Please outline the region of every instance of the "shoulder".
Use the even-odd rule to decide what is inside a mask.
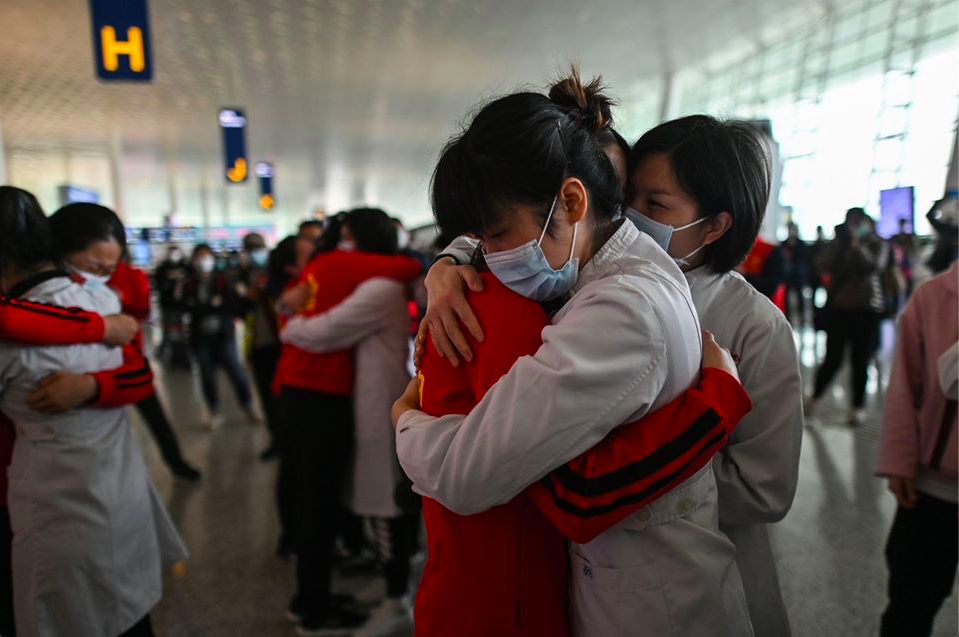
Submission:
[[[545,310],[538,303],[520,295],[508,288],[489,272],[480,273],[484,288],[481,292],[468,291],[467,298],[471,307],[482,324],[485,317],[495,318],[499,317],[508,320],[516,320],[522,318],[538,320],[545,324],[548,320]]]
[[[404,284],[395,280],[383,277],[376,277],[367,280],[359,284],[354,292],[355,296],[372,297],[380,298],[386,300],[405,299],[405,288]]]

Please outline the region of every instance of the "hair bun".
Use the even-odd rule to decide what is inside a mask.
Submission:
[[[572,117],[592,135],[611,127],[612,123],[611,108],[616,102],[605,93],[606,89],[601,76],[594,77],[588,84],[584,85],[581,79],[578,67],[572,64],[569,76],[559,80],[550,87],[548,95],[551,101],[559,107],[563,112]]]

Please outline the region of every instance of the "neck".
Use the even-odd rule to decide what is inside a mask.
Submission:
[[[584,228],[581,235],[581,238],[577,241],[578,247],[574,254],[580,259],[580,268],[584,267],[617,231],[624,219],[606,221],[601,225]]]

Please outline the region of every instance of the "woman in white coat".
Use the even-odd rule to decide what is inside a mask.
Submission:
[[[161,562],[185,559],[187,553],[152,484],[125,409],[85,408],[52,415],[30,410],[26,398],[46,374],[61,370],[84,373],[120,366],[121,350],[100,345],[31,347],[0,342],[0,408],[16,424],[17,436],[9,472],[9,506],[14,538],[12,549],[15,615],[19,637],[116,637],[120,635],[152,635],[148,615],[162,593]],[[97,289],[80,286],[51,264],[48,222],[34,196],[15,188],[0,186],[0,289],[9,296],[81,308],[106,315],[119,313],[120,301],[105,287]]]
[[[467,130],[446,147],[434,174],[432,190],[434,214],[444,232],[479,238],[489,271],[514,292],[545,303],[554,312],[537,353],[520,359],[469,414],[433,418],[416,410],[416,386],[412,383],[394,410],[398,455],[416,490],[465,515],[510,501],[528,485],[598,443],[613,429],[665,404],[696,381],[701,358],[701,334],[689,290],[681,271],[655,243],[617,215],[620,185],[596,138],[611,126],[610,104],[597,81],[583,87],[575,73],[552,88],[549,96],[520,92],[491,102],[477,114]],[[585,545],[571,546],[571,621],[574,635],[742,636],[753,634],[731,542],[718,528],[716,483],[708,466],[673,491]],[[451,262],[465,263],[469,247],[458,241],[431,271],[429,329],[439,349],[455,360],[446,332],[458,340],[455,313],[437,311],[436,290],[450,300],[476,272]]]
[[[627,216],[642,231],[655,239],[684,270],[703,329],[713,332],[718,343],[732,352],[739,374],[754,407],[732,433],[728,444],[713,461],[718,486],[720,527],[736,545],[736,558],[746,593],[756,637],[783,637],[791,634],[766,525],[780,521],[790,509],[796,489],[803,424],[801,375],[792,330],[784,314],[733,270],[744,259],[762,224],[768,195],[766,152],[758,132],[749,124],[696,115],[663,123],[644,134],[630,151]]]
[[[355,362],[354,385],[355,451],[351,478],[345,503],[355,515],[370,518],[386,583],[387,597],[362,627],[352,634],[356,637],[374,637],[389,635],[413,627],[408,596],[411,556],[414,551],[419,517],[400,510],[393,495],[403,476],[396,455],[394,434],[390,421],[390,411],[396,397],[402,393],[410,379],[408,368],[410,331],[406,284],[387,278],[374,278],[360,284],[346,300],[327,311],[310,317],[294,317],[281,331],[281,340],[309,352],[321,353],[353,349]],[[358,251],[387,254],[396,253],[397,235],[392,219],[384,211],[365,209],[347,213],[343,221]]]

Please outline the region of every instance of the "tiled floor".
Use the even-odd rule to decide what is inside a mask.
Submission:
[[[199,428],[202,414],[195,381],[188,372],[157,370],[161,377],[161,398],[170,411],[189,460],[204,470],[204,481],[195,486],[172,482],[145,430],[143,440],[154,478],[193,555],[182,573],[168,576],[164,598],[153,615],[160,637],[277,637],[295,634],[283,614],[292,590],[292,566],[274,556],[277,527],[272,498],[275,463],[261,463],[256,456],[266,441],[265,429],[244,424],[232,406],[226,381],[222,383],[227,405],[227,424],[212,434]],[[881,401],[877,378],[871,378],[869,421],[854,431],[843,423],[844,386],[837,385],[805,429],[799,486],[794,506],[787,518],[774,527],[772,535],[786,601],[796,637],[854,637],[878,635],[878,618],[884,606],[886,577],[883,548],[894,511],[894,501],[872,472]],[[937,637],[957,635],[957,598],[955,592],[939,615],[935,633]],[[379,586],[373,580],[340,580],[336,585],[343,590],[362,591]],[[804,365],[813,362],[813,337],[807,333],[802,340]]]

